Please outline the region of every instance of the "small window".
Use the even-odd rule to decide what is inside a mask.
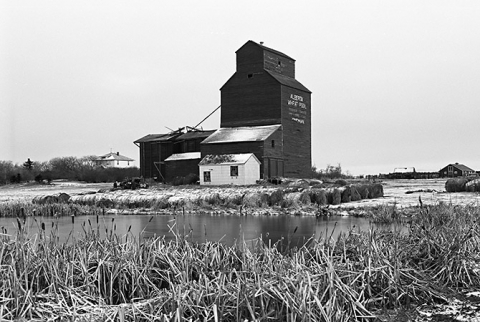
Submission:
[[[230,166],[230,176],[235,177],[239,176],[238,175],[238,166]]]
[[[275,140],[271,140],[271,147],[274,148],[275,146]]]
[[[211,182],[211,178],[210,171],[204,171],[203,176],[204,174],[204,182]]]
[[[252,78],[253,76],[253,74],[248,74],[247,76],[248,78]]]

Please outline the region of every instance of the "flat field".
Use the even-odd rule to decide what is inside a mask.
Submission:
[[[480,205],[480,193],[464,192],[450,193],[445,191],[445,185],[446,179],[403,180],[399,179],[397,180],[385,180],[381,181],[384,189],[384,197],[375,199],[366,199],[349,203],[341,204],[340,207],[351,207],[374,206],[384,204],[392,205],[395,204],[400,207],[418,206],[421,200],[424,205],[431,204],[435,204],[440,202],[451,203],[455,205]]]

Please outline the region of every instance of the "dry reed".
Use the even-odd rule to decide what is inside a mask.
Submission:
[[[480,245],[478,220],[479,210],[473,207],[456,207],[441,204],[419,209],[406,232],[394,231],[352,231],[339,237],[337,241],[312,240],[306,246],[281,253],[276,246],[267,246],[260,239],[251,244],[241,243],[231,246],[211,242],[196,244],[188,241],[188,236],[178,235],[172,242],[161,238],[141,240],[129,233],[121,237],[115,233],[114,222],[102,239],[94,222],[83,226],[84,236],[60,243],[55,232],[46,235],[43,225],[39,224],[39,233],[33,237],[26,233],[22,218],[17,218],[19,233],[12,237],[2,231],[0,235],[0,299],[1,305],[0,320],[31,320],[35,321],[69,319],[77,321],[244,321],[350,321],[373,320],[375,311],[384,308],[395,308],[445,300],[459,287],[471,287],[480,283],[478,250]]]

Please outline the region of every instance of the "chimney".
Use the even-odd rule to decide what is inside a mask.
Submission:
[[[117,156],[119,156],[119,152],[117,152]]]

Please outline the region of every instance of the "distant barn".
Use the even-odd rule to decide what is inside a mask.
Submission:
[[[476,175],[476,171],[462,164],[456,163],[452,164],[450,164],[441,169],[440,168],[439,175],[441,177],[458,177],[465,176]]]

